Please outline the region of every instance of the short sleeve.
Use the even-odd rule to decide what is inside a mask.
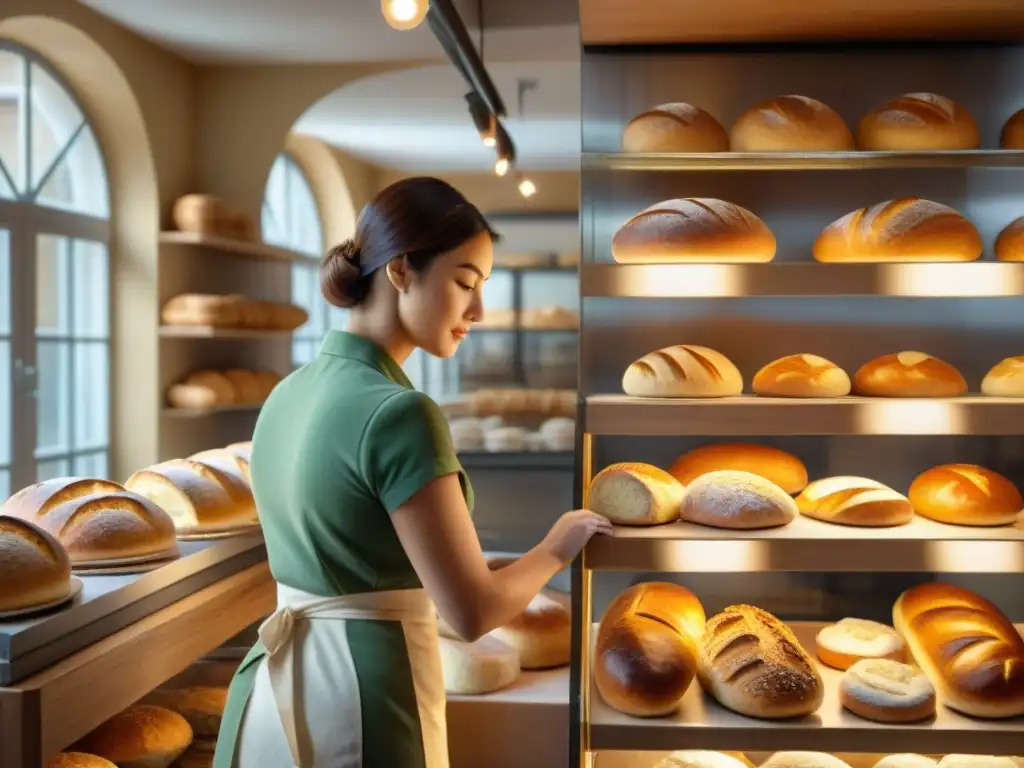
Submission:
[[[437,404],[425,394],[411,389],[391,396],[380,405],[367,424],[360,451],[367,482],[389,514],[393,512],[436,478],[457,472],[468,504],[472,506],[471,491],[453,445],[449,425]]]

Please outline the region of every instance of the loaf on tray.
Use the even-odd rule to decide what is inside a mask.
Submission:
[[[980,147],[980,135],[974,118],[963,106],[944,96],[931,93],[909,93],[888,101],[872,110],[864,116],[858,127],[857,140],[860,149],[875,151],[923,151],[976,149]]]
[[[730,132],[730,146],[733,152],[813,152],[846,151],[854,149],[853,135],[843,119],[832,109],[820,101],[802,95],[785,95],[759,103],[742,114],[733,125]]]
[[[662,153],[692,153],[725,152],[729,150],[729,138],[723,126],[705,110],[687,103],[665,103],[637,115],[625,127],[622,138],[623,152]]]
[[[628,366],[623,377],[622,385],[624,394],[641,397],[680,398],[709,398],[741,395],[743,386],[742,376],[734,364],[722,354],[706,347],[693,345],[676,345],[651,352]]]
[[[71,561],[66,551],[56,538],[39,526],[19,518],[0,516],[0,614],[53,604],[71,596]]]
[[[76,567],[123,564],[127,561],[173,558],[178,555],[174,526],[166,511],[157,504],[112,481],[86,478],[66,477],[47,480],[22,489],[7,500],[0,514],[19,518],[36,524],[59,541]]]

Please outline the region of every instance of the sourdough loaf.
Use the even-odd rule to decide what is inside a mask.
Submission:
[[[931,93],[909,93],[886,102],[867,113],[859,124],[857,135],[858,146],[863,150],[882,151],[920,151],[977,149],[980,145],[980,137],[976,121],[965,108],[948,97]]]
[[[724,152],[729,151],[729,141],[727,133],[720,123],[705,110],[687,103],[667,103],[655,107],[634,117],[627,125],[623,133],[622,142],[623,152],[669,153],[691,153]]]
[[[793,499],[780,487],[758,475],[747,472],[732,470],[720,470],[701,475],[687,486],[680,513],[680,520],[712,527],[743,530],[770,528],[788,525],[797,515],[797,508]]]
[[[845,122],[835,111],[820,101],[802,95],[785,95],[760,103],[743,113],[734,124],[730,132],[730,146],[733,152],[773,152],[788,151],[803,152],[846,151],[854,149],[853,136]]]
[[[531,600],[524,612],[505,625],[493,630],[489,634],[517,651],[521,668],[525,670],[547,669],[567,665],[571,654],[571,618],[566,606],[542,592]]]

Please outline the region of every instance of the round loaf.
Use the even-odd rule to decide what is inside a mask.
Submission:
[[[80,740],[74,747],[78,750],[103,757],[120,766],[168,766],[192,744],[193,732],[187,721],[180,714],[164,708],[150,705],[134,705],[111,718]]]
[[[472,643],[441,636],[438,641],[445,691],[450,694],[461,695],[481,695],[502,689],[514,682],[520,676],[520,661],[516,650],[492,636],[484,636]]]
[[[950,98],[930,93],[909,93],[891,100],[870,111],[860,122],[857,133],[857,142],[860,149],[875,151],[920,151],[976,149],[980,147],[980,136],[976,122],[967,110]]]
[[[1015,219],[1000,231],[994,245],[994,252],[997,260],[1007,262],[1024,262],[1024,216]]]
[[[634,117],[627,125],[623,133],[622,144],[623,152],[672,153],[690,153],[725,152],[729,150],[729,141],[727,133],[718,121],[704,110],[686,103],[669,103],[657,106]]]
[[[1024,507],[1024,499],[1015,485],[1007,478],[984,467],[967,464],[946,464],[929,469],[917,476],[911,484],[908,495],[915,511],[919,514],[939,522],[957,525],[990,526],[1012,525]]]
[[[587,507],[618,525],[655,525],[678,520],[685,489],[672,475],[655,466],[636,462],[624,462],[606,466],[591,481],[587,498]]]
[[[981,392],[987,396],[1004,397],[1024,397],[1024,356],[1013,356],[1005,359],[996,364],[984,377],[981,384]]]
[[[45,768],[119,768],[115,764],[104,758],[79,752],[64,752],[56,755],[47,762]]]
[[[935,714],[936,700],[934,688],[923,674],[908,664],[886,659],[866,659],[857,662],[843,674],[840,685],[840,702],[843,707],[866,720],[887,723],[903,723],[923,720]]]
[[[180,231],[218,235],[224,235],[235,213],[230,205],[216,196],[205,194],[187,194],[177,199],[172,209],[172,219],[175,225]]]
[[[808,480],[807,469],[801,460],[785,451],[769,446],[744,443],[720,443],[701,446],[682,455],[669,467],[669,473],[686,486],[702,475],[719,470],[735,470],[760,476],[780,487],[788,494],[796,494],[805,487]]]
[[[1006,122],[1001,130],[1000,143],[1000,147],[1004,149],[1017,150],[1024,149],[1024,109],[1021,109],[1012,115]]]
[[[797,498],[796,503],[800,513],[808,517],[836,524],[863,527],[886,527],[908,524],[913,520],[914,507],[907,498],[882,483],[867,478],[848,476],[837,476],[811,482]]]
[[[730,146],[733,152],[812,152],[845,151],[854,149],[853,136],[843,119],[833,110],[821,102],[805,96],[785,95],[761,103],[749,109],[738,118],[730,132]]]
[[[567,452],[573,450],[575,445],[575,419],[564,417],[555,417],[544,422],[539,430],[544,446],[547,450]]]
[[[623,379],[623,391],[628,395],[640,397],[665,397],[700,398],[734,396],[742,394],[743,382],[740,372],[730,360],[720,353],[707,347],[692,345],[677,345],[649,353],[630,365],[625,372]]]
[[[662,201],[636,214],[618,229],[612,240],[612,256],[619,263],[762,263],[772,261],[776,251],[776,238],[762,220],[751,212],[735,204],[712,198],[687,198]]]
[[[265,384],[256,372],[248,369],[234,368],[223,371],[223,375],[232,385],[236,394],[236,402],[240,404],[258,404],[263,402],[266,392]]]
[[[754,768],[752,764],[740,753],[731,754],[722,752],[699,750],[679,750],[671,753],[655,764],[654,768]]]
[[[33,522],[56,538],[67,552],[74,566],[88,566],[92,564],[115,564],[119,561],[150,557],[176,557],[178,552],[174,526],[168,514],[158,505],[110,481],[71,477],[52,479],[30,486],[11,497],[3,507],[2,514]]]
[[[816,649],[818,658],[825,664],[836,669],[846,670],[861,660],[870,659],[885,659],[893,661],[904,661],[906,656],[905,644],[893,628],[877,622],[854,618],[845,618],[838,622],[824,627],[816,636]]]
[[[932,758],[917,754],[903,753],[884,756],[874,766],[874,768],[937,768],[938,762]]]
[[[0,516],[0,614],[52,604],[69,597],[72,589],[70,558],[60,543],[50,534],[38,526],[19,518]]]
[[[571,617],[566,607],[547,595],[540,593],[531,600],[524,612],[507,624],[492,631],[490,635],[518,651],[521,669],[527,670],[546,669],[567,665],[571,655]]]
[[[883,202],[851,212],[827,226],[813,244],[813,256],[817,261],[827,263],[837,262],[854,263],[877,262],[968,262],[977,260],[982,255],[984,244],[976,227],[952,207],[915,197],[905,197]]]
[[[753,379],[752,386],[755,393],[761,396],[782,397],[819,397],[828,398],[841,397],[849,394],[851,386],[850,380],[846,372],[827,359],[811,354],[804,353],[787,356],[770,363],[759,370]]]
[[[695,677],[698,663],[697,642],[705,620],[704,609],[694,594],[682,586],[661,582],[647,582],[635,585],[621,593],[609,607],[601,621],[597,634],[594,662],[594,681],[601,696],[608,705],[623,713],[640,717],[662,716],[674,712]]]
[[[793,498],[777,485],[755,474],[732,470],[719,470],[702,475],[687,486],[680,514],[680,520],[719,528],[743,530],[760,529],[782,526],[792,522],[798,512]]]
[[[162,707],[178,713],[189,723],[195,737],[215,740],[218,735],[227,700],[228,688],[212,686],[195,686],[181,689],[158,689],[150,693],[145,699],[144,703]]]
[[[956,368],[938,358],[920,352],[906,351],[879,357],[866,363],[854,375],[854,391],[861,396],[921,398],[934,397],[955,397],[967,393],[966,381]]]
[[[788,751],[786,752],[775,752],[762,764],[761,768],[851,768],[846,762],[835,756],[827,753],[802,751]]]
[[[199,371],[189,375],[184,381],[169,387],[167,394],[168,402],[173,408],[209,408],[239,403],[237,387],[223,374],[216,371]]]

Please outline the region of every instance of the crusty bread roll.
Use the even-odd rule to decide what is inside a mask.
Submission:
[[[761,764],[761,768],[850,768],[849,764],[837,757],[827,753],[803,751],[783,751],[772,754],[765,762]]]
[[[623,391],[629,395],[643,397],[676,397],[695,398],[734,396],[742,393],[743,383],[741,374],[733,363],[721,353],[706,347],[691,345],[677,345],[649,353],[628,366],[623,377]]]
[[[753,391],[760,396],[783,397],[841,397],[849,394],[851,386],[850,380],[846,372],[827,359],[816,355],[804,353],[786,356],[768,364],[758,371],[752,382]]]
[[[825,626],[816,636],[816,648],[817,656],[825,665],[841,670],[847,670],[857,662],[866,659],[886,659],[894,661],[906,661],[906,647],[904,641],[892,627],[873,621],[855,618],[845,618],[838,622]]]
[[[216,686],[193,686],[179,689],[157,689],[146,696],[143,703],[161,707],[176,712],[187,720],[196,739],[217,739],[227,700],[228,688]]]
[[[983,379],[981,385],[981,392],[987,396],[1002,397],[1024,397],[1024,356],[1014,356],[1002,360],[990,369]]]
[[[567,608],[544,593],[540,593],[531,600],[524,612],[507,624],[488,633],[517,651],[522,669],[526,670],[547,669],[567,665],[571,655],[571,618]]]
[[[594,681],[601,696],[608,705],[623,713],[642,717],[667,715],[676,709],[694,678],[698,662],[698,641],[705,622],[704,609],[694,594],[682,586],[663,582],[645,582],[633,586],[621,593],[610,605],[600,623],[597,635],[594,660]]]
[[[749,762],[740,756],[723,752],[699,750],[679,750],[666,756],[652,767],[655,768],[748,768]]]
[[[119,768],[115,764],[104,758],[79,752],[64,752],[56,755],[47,762],[45,768]]]
[[[806,467],[800,459],[781,449],[763,445],[743,443],[720,443],[701,446],[683,454],[675,460],[669,469],[669,473],[675,477],[684,485],[688,485],[701,475],[720,470],[733,470],[752,473],[768,480],[781,488],[788,494],[796,494],[807,485],[808,477]]]
[[[995,605],[966,589],[946,583],[932,582],[913,587],[899,597],[893,608],[894,626],[906,642],[914,660],[932,683],[945,705],[968,715],[985,718],[1006,718],[1024,715],[1024,641],[1013,625]]]
[[[899,753],[885,756],[875,763],[874,768],[937,768],[938,763],[935,759],[922,755],[906,753]]]
[[[857,133],[857,143],[860,149],[874,151],[920,151],[976,149],[980,147],[980,137],[976,121],[965,108],[947,97],[931,93],[909,93],[886,102],[867,113],[860,122]]]
[[[866,720],[887,723],[903,723],[923,720],[935,714],[936,700],[934,688],[925,675],[910,665],[901,662],[885,659],[865,659],[857,662],[846,671],[840,682],[840,702],[843,707]]]
[[[86,478],[65,477],[40,482],[19,491],[4,504],[2,514],[33,522],[56,538],[67,552],[73,565],[85,567],[95,564],[115,564],[120,561],[151,557],[156,558],[177,556],[178,550],[173,523],[165,511],[157,504],[111,481]]]
[[[683,153],[725,152],[729,150],[729,140],[726,131],[718,121],[703,109],[686,103],[670,103],[657,106],[634,117],[623,131],[622,146],[624,152]]]
[[[167,511],[173,521],[179,537],[236,531],[254,527],[258,522],[252,490],[234,474],[218,469],[210,464],[186,459],[175,459],[135,472],[126,483],[127,488],[151,500]]]
[[[702,687],[726,708],[751,717],[773,719],[801,716],[815,712],[822,703],[824,694],[823,682],[810,656],[787,626],[770,613],[749,605],[734,605],[708,620],[701,642],[699,675]]]
[[[0,516],[0,614],[52,604],[71,596],[71,561],[63,546],[49,533],[33,523],[14,517]]]
[[[902,397],[915,398],[960,396],[967,392],[966,381],[956,368],[940,359],[924,353],[913,351],[905,351],[878,357],[864,364],[854,375],[854,390],[858,395],[880,397]]]
[[[595,475],[590,485],[587,501],[588,508],[616,524],[625,525],[655,525],[678,520],[685,489],[674,477],[658,467],[637,462],[624,462],[607,466]]]
[[[835,111],[821,102],[805,96],[795,95],[785,95],[761,103],[751,108],[741,115],[733,125],[729,135],[731,150],[735,152],[776,152],[785,151],[806,152],[845,151],[855,149],[853,136],[845,122]]]
[[[903,197],[856,210],[834,221],[823,230],[813,245],[813,257],[820,262],[968,262],[977,260],[982,254],[984,247],[980,234],[973,224],[953,208],[916,197]]]
[[[908,524],[913,518],[914,508],[907,498],[882,483],[866,478],[850,476],[837,476],[811,482],[797,498],[796,505],[802,515],[823,521],[843,525],[866,527],[884,527]]]
[[[913,508],[918,514],[940,522],[958,525],[999,526],[1012,524],[1024,507],[1024,499],[1015,485],[1006,477],[981,466],[966,464],[946,464],[929,469],[917,476],[911,484],[908,495]]]
[[[680,520],[720,528],[745,530],[777,527],[789,524],[798,514],[796,503],[782,488],[756,474],[733,470],[719,470],[702,475],[687,486],[680,513]]]
[[[1024,215],[1015,219],[1005,226],[997,236],[994,246],[994,252],[997,260],[1005,262],[1019,262],[1024,261]]]
[[[775,257],[776,243],[774,235],[759,217],[739,205],[712,198],[687,198],[662,201],[639,212],[619,228],[612,240],[612,256],[619,263],[768,263]]]
[[[75,745],[75,749],[106,758],[121,768],[167,768],[191,745],[193,738],[192,730],[185,718],[173,711],[152,705],[134,705],[110,719],[88,734]]]
[[[439,637],[439,647],[445,690],[448,694],[465,695],[481,695],[502,689],[514,682],[520,675],[520,660],[516,650],[493,636],[487,635],[471,643],[445,636]]]
[[[1015,150],[1024,149],[1024,109],[1020,109],[1008,118],[1001,131],[1000,140],[1000,147],[1003,149],[1010,149]]]

